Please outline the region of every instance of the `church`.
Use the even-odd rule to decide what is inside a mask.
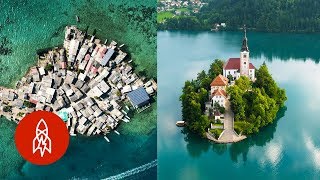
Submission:
[[[228,86],[230,78],[231,82],[241,77],[239,76],[244,76],[248,77],[251,81],[255,81],[255,68],[252,63],[250,63],[249,59],[249,55],[248,40],[246,36],[246,30],[244,26],[244,36],[240,53],[240,58],[231,58],[224,64],[223,69],[223,76],[219,74],[211,83],[210,86],[211,88],[210,95],[209,99],[211,100],[210,105],[211,103],[211,108],[217,102],[220,106],[225,107],[227,99],[226,87]],[[232,79],[229,77],[232,76]]]
[[[244,26],[244,36],[240,53],[240,58],[230,58],[224,66],[223,69],[223,76],[228,78],[228,75],[230,78],[230,74],[233,78],[233,81],[241,77],[239,76],[244,76],[248,77],[251,81],[255,81],[255,68],[253,64],[251,63],[250,62],[249,54],[248,41],[246,34],[246,30]]]

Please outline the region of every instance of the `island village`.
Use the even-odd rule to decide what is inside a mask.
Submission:
[[[41,110],[53,112],[59,115],[69,129],[70,135],[74,136],[78,133],[88,136],[100,134],[106,135],[112,130],[119,134],[115,129],[121,121],[129,122],[130,118],[128,113],[132,110],[139,113],[149,107],[157,90],[157,84],[153,79],[147,80],[146,77],[140,77],[133,71],[133,67],[126,53],[121,50],[124,45],[117,46],[117,42],[111,41],[108,45],[106,40],[103,42],[95,37],[95,33],[91,36],[86,31],[82,32],[75,26],[67,26],[65,29],[65,36],[63,47],[57,47],[43,53],[38,58],[38,65],[31,68],[27,74],[17,83],[15,89],[9,89],[4,87],[0,87],[0,115],[17,123],[26,115],[34,111]]]
[[[240,53],[240,58],[231,58],[224,64],[223,69],[223,75],[219,74],[216,78],[214,78],[210,85],[211,89],[209,96],[209,102],[206,103],[206,108],[205,115],[214,117],[214,122],[222,125],[218,125],[211,123],[211,126],[206,134],[207,138],[216,142],[221,143],[239,142],[247,137],[243,135],[238,135],[234,129],[234,115],[231,109],[230,105],[229,98],[226,92],[226,88],[233,85],[235,80],[241,77],[239,76],[244,76],[248,77],[251,81],[255,81],[255,68],[253,64],[249,60],[249,55],[248,40],[246,34],[246,30],[244,27],[244,36]],[[222,132],[217,140],[214,136],[210,133],[210,129],[222,129]],[[219,108],[216,108],[216,106],[222,107],[224,113],[220,112]]]

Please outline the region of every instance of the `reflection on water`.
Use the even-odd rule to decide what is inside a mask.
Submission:
[[[187,145],[186,145],[188,152],[189,153],[191,157],[196,158],[201,156],[201,154],[208,151],[210,147],[210,143],[209,143],[204,139],[201,138],[197,135],[189,131],[189,130],[185,128],[180,132],[186,135],[185,136],[184,140],[186,141]]]
[[[239,57],[242,36],[242,32],[158,32],[158,78],[159,82],[158,105],[158,140],[159,174],[160,178],[175,179],[190,179],[190,177],[201,177],[206,180],[214,174],[216,178],[233,179],[318,179],[320,174],[320,138],[318,138],[320,124],[319,120],[320,114],[320,82],[318,78],[320,74],[320,67],[319,63],[320,53],[316,51],[320,48],[320,35],[296,34],[248,33],[250,53],[253,64],[258,67],[265,61],[272,75],[281,88],[285,88],[288,97],[285,106],[278,114],[278,119],[273,123],[261,129],[259,133],[251,136],[241,142],[233,144],[215,144],[190,133],[186,129],[181,133],[179,128],[174,127],[174,123],[181,118],[181,104],[178,100],[185,80],[196,78],[197,72],[203,69],[207,70],[213,59],[218,58],[225,60],[231,57]],[[226,171],[227,170],[231,173],[219,173]],[[179,164],[178,169],[174,164]]]
[[[285,113],[288,107],[284,107],[279,110],[276,120],[271,124],[261,129],[259,133],[250,136],[246,139],[242,141],[237,143],[228,144],[216,144],[205,139],[201,138],[188,130],[186,128],[181,131],[185,136],[184,139],[187,144],[187,149],[190,156],[195,158],[200,157],[202,153],[204,153],[208,151],[211,146],[213,151],[219,155],[223,155],[228,149],[229,151],[230,159],[234,162],[238,162],[240,156],[244,162],[247,161],[247,156],[249,151],[251,147],[256,146],[262,146],[260,147],[266,146],[268,142],[270,142],[273,138],[274,134],[276,130],[277,124],[280,119],[285,116]],[[275,166],[281,159],[281,145],[273,143],[267,147],[265,154],[267,159],[263,159],[261,163],[270,162]]]
[[[299,59],[305,61],[308,59],[312,59],[318,64],[320,60],[320,55],[319,51],[320,47],[320,34],[309,34],[275,33],[247,32],[247,34],[251,58],[260,58],[262,55],[266,57],[269,62],[276,58],[285,61],[292,59]],[[239,57],[238,53],[240,50],[241,40],[243,36],[243,32],[214,32],[181,31],[177,32],[161,32],[161,35],[166,34],[169,39],[179,38],[185,40],[187,44],[179,44],[182,46],[186,46],[196,44],[201,46],[192,46],[197,47],[197,51],[203,52],[204,54],[208,54],[207,50],[211,48],[211,53],[215,53],[216,56],[211,57],[222,57],[225,53],[229,54],[233,57]],[[167,43],[175,43],[168,40]],[[188,53],[185,54],[187,57]]]
[[[315,145],[315,144],[311,137],[305,134],[304,133],[304,138],[306,147],[310,154],[310,158],[312,161],[314,165],[315,169],[320,170],[320,147]]]
[[[230,149],[230,156],[232,161],[237,162],[238,162],[238,158],[241,154],[244,162],[245,160],[246,162],[248,153],[251,147],[255,146],[259,146],[263,147],[264,146],[273,139],[275,131],[276,131],[277,124],[280,119],[285,116],[285,113],[287,109],[288,108],[284,107],[283,108],[279,110],[276,120],[271,124],[261,129],[260,132],[254,135],[250,136],[246,139],[245,140],[238,143],[235,143],[231,144]]]
[[[320,50],[320,34],[302,34],[268,33],[255,33],[251,32],[248,36],[250,36],[249,43],[251,55],[253,57],[258,57],[263,54],[267,59],[271,61],[277,58],[282,59],[280,60],[286,61],[292,59],[300,59],[304,61],[308,59],[313,59],[317,63],[319,63],[320,57],[319,48]],[[263,34],[263,38],[261,38],[261,34]],[[303,43],[305,42],[313,42],[311,43]]]
[[[226,150],[227,152],[227,144],[213,144],[212,146],[212,150],[219,155],[222,155]]]
[[[271,142],[271,143],[267,145],[265,152],[265,159],[261,159],[261,165],[264,166],[269,162],[272,165],[270,166],[276,167],[281,160],[283,156],[283,148],[281,143]]]

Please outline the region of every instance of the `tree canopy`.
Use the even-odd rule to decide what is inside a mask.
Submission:
[[[190,130],[203,136],[207,128],[209,127],[210,123],[207,116],[203,115],[205,110],[205,104],[208,100],[208,92],[210,92],[210,84],[213,78],[218,75],[222,73],[223,61],[216,59],[210,66],[210,68],[207,73],[205,71],[201,71],[197,76],[196,80],[187,81],[185,82],[180,100],[182,103],[182,117],[184,121],[186,121]]]
[[[238,133],[247,134],[258,132],[260,128],[272,123],[276,119],[277,113],[287,99],[285,90],[280,88],[272,77],[265,63],[256,70],[256,81],[254,82],[250,81],[249,78],[242,76],[237,80],[236,80],[234,85],[227,88],[227,92],[230,97],[231,108],[234,113],[235,122],[234,127]],[[186,81],[184,86],[182,95],[180,96],[180,100],[182,103],[182,117],[184,121],[186,121],[190,130],[203,136],[210,124],[208,117],[204,115],[205,108],[205,104],[208,100],[210,89],[210,82],[217,76],[222,73],[224,61],[216,59],[210,66],[209,72],[202,71],[198,74],[196,80]],[[223,111],[225,110],[214,104],[214,108]]]
[[[214,23],[226,23],[227,27],[226,28],[230,30],[235,30],[246,24],[248,28],[254,29],[259,31],[278,32],[320,32],[320,2],[313,0],[211,0],[207,5],[202,7],[198,13],[191,17],[181,18],[176,18],[168,19],[165,23],[159,24],[159,29],[186,29],[190,30],[203,29],[211,29]]]
[[[227,88],[228,95],[230,96],[231,107],[234,113],[235,117],[235,129],[239,131],[244,131],[241,133],[248,134],[258,132],[259,128],[263,127],[273,122],[276,117],[278,110],[283,107],[285,102],[287,98],[284,89],[279,88],[275,81],[273,79],[268,70],[267,66],[264,63],[256,72],[256,76],[257,80],[253,83],[249,81],[249,79],[245,77],[241,77],[236,81],[235,85]]]

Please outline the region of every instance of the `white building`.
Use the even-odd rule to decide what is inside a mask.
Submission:
[[[216,102],[220,104],[219,105],[222,107],[225,107],[225,103],[227,98],[227,95],[225,91],[219,88],[219,89],[214,90],[214,92],[212,94],[212,106],[213,104],[213,107]]]
[[[237,79],[241,76],[245,76],[249,78],[250,80],[255,81],[255,68],[252,63],[250,63],[249,53],[248,42],[246,35],[246,29],[243,41],[242,46],[240,53],[240,58],[230,58],[224,66],[223,69],[223,76],[225,77],[229,77],[227,76],[231,75],[235,81]]]

